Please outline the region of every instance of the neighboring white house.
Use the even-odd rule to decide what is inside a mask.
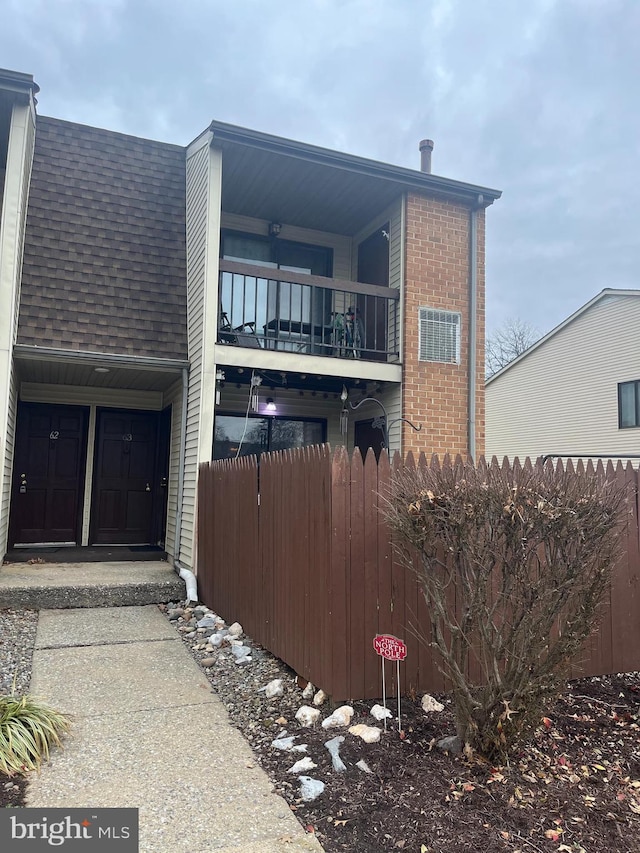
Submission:
[[[623,459],[640,454],[640,290],[605,289],[507,366],[490,378],[486,384],[486,456],[534,458],[548,454],[571,457],[613,455]]]

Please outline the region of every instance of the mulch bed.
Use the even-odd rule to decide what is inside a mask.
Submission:
[[[479,759],[450,755],[437,749],[435,741],[455,732],[448,697],[437,696],[446,705],[443,712],[424,714],[419,697],[402,699],[402,736],[391,726],[379,743],[366,744],[343,729],[303,728],[295,721],[295,713],[305,702],[293,671],[252,642],[252,664],[237,667],[228,648],[208,652],[183,635],[184,642],[197,660],[216,659],[203,670],[228,710],[231,720],[247,738],[257,758],[308,833],[314,833],[327,853],[374,853],[402,850],[418,853],[495,853],[505,851],[527,853],[640,853],[640,672],[572,681],[530,743],[508,766],[494,767]],[[287,770],[306,754],[318,765],[307,774],[326,783],[323,794],[310,803],[301,800],[299,780]],[[24,779],[8,780],[0,775],[0,807],[23,805]],[[337,735],[346,736],[340,754],[348,768],[343,774],[334,772],[324,742]],[[283,728],[307,746],[307,753],[281,752],[270,745]],[[355,702],[352,723],[379,725],[368,712],[375,702]],[[285,681],[285,695],[268,701],[260,688],[279,676]],[[373,773],[367,774],[354,765],[363,758]],[[332,709],[322,705],[323,719]]]

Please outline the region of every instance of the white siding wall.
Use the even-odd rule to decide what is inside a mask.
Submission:
[[[0,461],[0,559],[6,551],[8,531],[11,479],[12,472],[17,394],[12,355],[12,349],[16,338],[24,237],[29,187],[35,139],[35,113],[32,105],[24,106],[14,106],[9,137],[6,172],[4,179],[4,190],[0,206]]]
[[[603,453],[640,453],[640,428],[618,430],[618,382],[640,380],[640,348],[637,343],[640,324],[640,296],[616,295],[604,297],[512,367],[486,386],[486,456],[537,456],[548,453],[577,453],[584,455]]]

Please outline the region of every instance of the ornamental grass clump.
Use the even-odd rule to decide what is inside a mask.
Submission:
[[[491,465],[434,459],[430,465],[408,466],[396,472],[388,499],[387,515],[403,558],[417,573],[430,615],[430,627],[416,626],[439,653],[441,669],[452,685],[458,737],[492,761],[504,759],[530,735],[559,693],[569,665],[597,625],[599,607],[607,594],[621,532],[625,525],[626,489],[610,478],[541,465]]]
[[[13,695],[0,696],[0,771],[10,776],[19,773],[39,769],[43,759],[48,761],[50,746],[61,746],[61,735],[69,730],[69,721],[63,714],[49,707],[44,703],[28,695],[19,696]]]

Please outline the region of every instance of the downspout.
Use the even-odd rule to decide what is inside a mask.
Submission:
[[[182,368],[182,398],[179,465],[178,478],[176,525],[176,532],[174,546],[174,569],[185,582],[187,601],[198,601],[196,578],[192,571],[183,565],[180,561],[181,532],[183,511],[184,472],[186,448],[187,411],[188,395],[188,368]]]
[[[477,215],[483,204],[483,197],[480,193],[477,198],[476,205],[470,209],[470,263],[469,286],[469,355],[468,378],[468,447],[471,458],[475,461],[476,455],[476,402],[477,382],[476,378],[477,366],[477,278],[477,260],[478,256],[477,233]]]

